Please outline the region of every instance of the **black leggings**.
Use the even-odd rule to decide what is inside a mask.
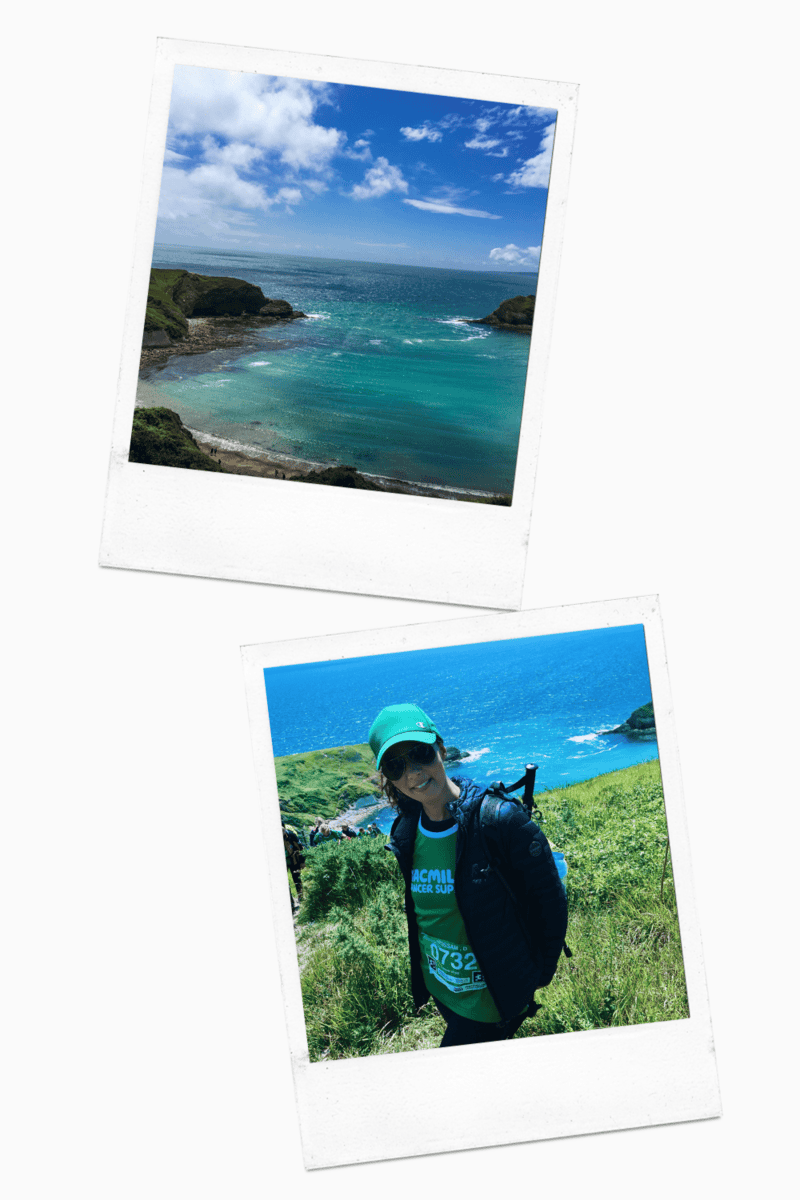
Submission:
[[[504,1022],[495,1023],[475,1021],[459,1015],[452,1011],[435,997],[433,997],[436,1006],[446,1022],[447,1027],[439,1048],[445,1047],[495,1041],[506,1040],[514,1036],[525,1018],[525,1013]]]

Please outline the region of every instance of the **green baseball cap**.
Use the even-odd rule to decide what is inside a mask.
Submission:
[[[385,750],[403,741],[415,741],[434,745],[439,734],[435,725],[418,705],[405,703],[385,707],[374,721],[369,733],[369,744],[376,757],[378,768]]]

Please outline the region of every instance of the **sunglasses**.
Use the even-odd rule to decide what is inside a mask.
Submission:
[[[434,762],[437,753],[436,744],[414,743],[411,749],[405,754],[389,757],[385,756],[382,760],[380,770],[388,780],[395,782],[401,778],[406,770],[406,764],[418,766],[428,766]]]

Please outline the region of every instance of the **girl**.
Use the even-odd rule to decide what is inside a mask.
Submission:
[[[511,1038],[526,1017],[537,1010],[533,992],[552,981],[568,925],[566,896],[546,838],[515,800],[502,801],[491,824],[480,818],[486,789],[465,777],[447,777],[443,759],[444,743],[433,721],[417,706],[406,702],[382,709],[368,735],[388,802],[399,811],[388,840],[405,880],[412,995],[418,1010],[432,997],[447,1025],[441,1047]]]

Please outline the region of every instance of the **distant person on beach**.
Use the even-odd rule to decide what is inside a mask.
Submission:
[[[488,789],[463,776],[447,777],[443,759],[445,744],[432,720],[415,704],[403,703],[383,708],[368,733],[386,798],[397,811],[388,846],[394,854],[405,883],[405,903],[411,951],[411,990],[417,1010],[431,997],[447,1024],[441,1047],[509,1039],[538,1007],[533,994],[551,982],[563,947],[567,924],[567,900],[547,839],[514,800],[484,802]]]

